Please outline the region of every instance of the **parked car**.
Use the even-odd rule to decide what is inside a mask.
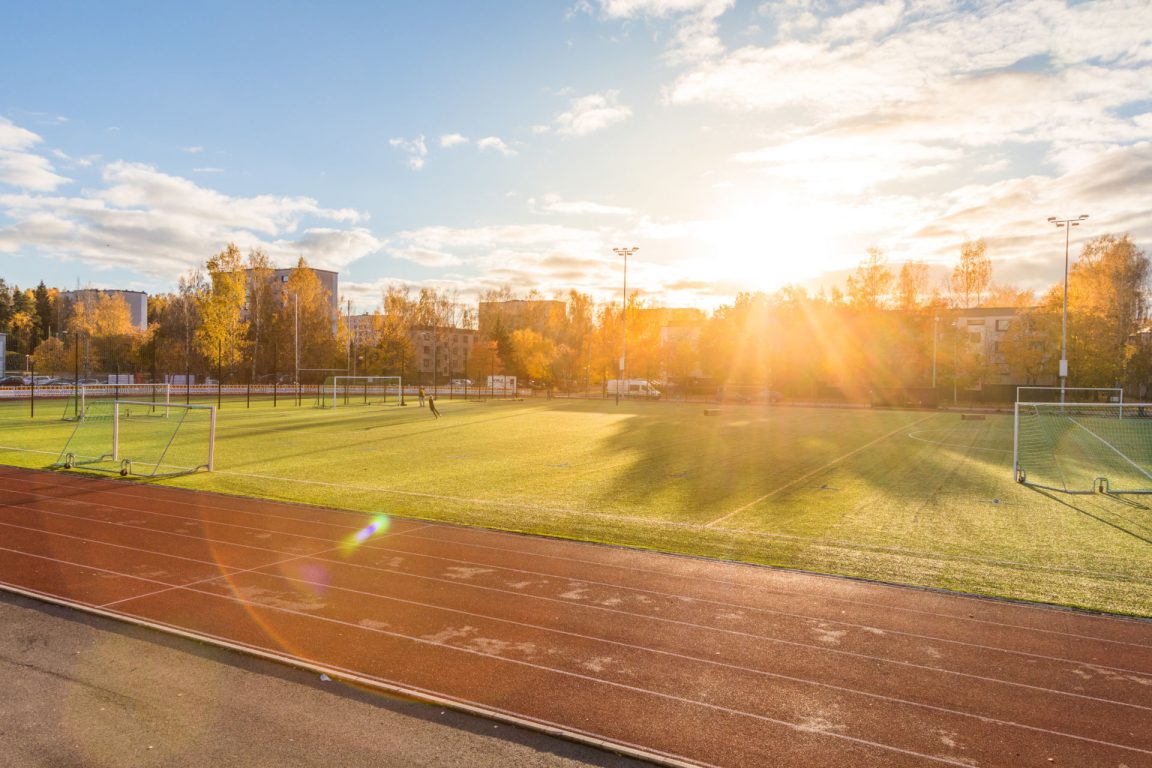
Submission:
[[[23,378],[18,376],[7,376],[0,380],[0,387],[21,387],[26,386]]]

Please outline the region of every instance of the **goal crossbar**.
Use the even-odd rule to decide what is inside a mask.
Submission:
[[[397,405],[403,404],[402,378],[398,376],[347,376],[330,376],[324,383],[322,403],[329,408],[357,403],[366,405],[376,403],[388,404],[390,395],[394,397]]]

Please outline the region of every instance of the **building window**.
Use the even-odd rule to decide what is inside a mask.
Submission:
[[[996,331],[1006,331],[1010,328],[1011,321],[1010,319],[996,319]]]
[[[985,323],[984,319],[980,318],[970,318],[966,321],[968,326],[983,326]]]

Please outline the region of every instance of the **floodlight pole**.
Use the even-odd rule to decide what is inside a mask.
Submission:
[[[1070,231],[1072,227],[1079,226],[1080,222],[1089,218],[1088,214],[1084,214],[1075,219],[1059,219],[1055,217],[1050,217],[1046,220],[1058,228],[1063,227],[1066,235],[1064,269],[1063,305],[1062,322],[1062,348],[1059,369],[1060,386],[1061,394],[1060,402],[1064,405],[1065,399],[1066,382],[1068,374],[1067,345],[1068,282],[1069,272],[1069,253]]]
[[[934,316],[933,337],[932,368],[932,386],[934,393],[933,397],[935,398],[935,389],[937,385],[937,352],[938,336],[939,316]]]
[[[616,403],[619,403],[621,386],[627,386],[627,375],[626,371],[627,353],[627,263],[628,257],[638,251],[639,247],[616,247],[612,249],[614,253],[623,257],[623,297],[622,314],[623,336],[622,353],[620,365],[620,377],[616,389]]]

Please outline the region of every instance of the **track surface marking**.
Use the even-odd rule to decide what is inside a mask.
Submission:
[[[0,467],[0,587],[295,663],[340,677],[523,723],[673,765],[742,766],[1152,766],[1152,623],[768,569],[395,518],[371,536],[365,514],[178,490],[113,480]]]

